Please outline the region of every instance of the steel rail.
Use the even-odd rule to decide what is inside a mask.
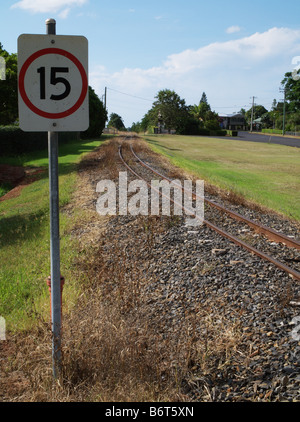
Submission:
[[[251,227],[257,232],[266,235],[269,239],[278,243],[282,243],[289,247],[296,248],[294,249],[300,250],[300,242],[296,239],[292,239],[285,235],[263,225],[259,223],[253,221],[248,218],[241,215],[213,201],[206,198],[201,198],[192,192],[194,199],[198,198],[203,200],[210,205],[215,208],[230,215],[233,218],[237,220],[245,223]],[[167,180],[171,182],[171,179],[163,175],[154,169],[146,163],[140,159],[134,151],[130,143],[131,152],[140,163],[154,173]],[[179,187],[183,189],[181,185]]]
[[[289,274],[294,278],[300,282],[300,273],[261,251],[246,243],[240,239],[233,235],[232,235],[208,221],[204,219],[202,222],[205,225],[218,233],[222,236],[228,239],[239,246],[240,246],[252,253],[269,262],[273,264],[278,268],[284,271]],[[146,182],[149,187],[150,185],[146,180],[132,169],[132,167],[127,164],[123,156],[122,151],[122,144],[119,147],[119,156],[122,162],[129,170],[133,174],[137,177]],[[181,204],[182,209],[186,210],[182,204]],[[152,172],[159,174],[155,170]],[[146,166],[150,169],[152,167]],[[169,199],[174,202],[171,198]],[[194,216],[197,218],[197,215]]]

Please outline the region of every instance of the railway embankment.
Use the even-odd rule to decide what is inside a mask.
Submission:
[[[299,359],[300,291],[299,282],[286,271],[250,252],[203,224],[193,227],[186,225],[186,217],[178,215],[122,215],[100,216],[96,210],[97,202],[103,193],[97,192],[97,184],[103,179],[115,183],[117,198],[119,191],[119,173],[127,171],[119,155],[119,145],[124,145],[123,157],[138,174],[148,179],[153,176],[134,159],[123,138],[112,139],[86,157],[79,166],[77,189],[70,204],[64,207],[63,212],[71,216],[78,210],[84,213],[72,229],[72,235],[78,243],[78,258],[73,264],[78,272],[85,274],[85,287],[73,310],[63,318],[63,346],[64,366],[63,379],[58,389],[51,389],[49,364],[45,356],[47,349],[39,340],[47,338],[42,330],[22,352],[24,364],[13,374],[23,380],[24,387],[12,400],[33,397],[44,400],[83,401],[87,400],[98,401],[283,402],[299,401],[300,375]],[[298,251],[282,253],[277,242],[264,240],[250,229],[216,215],[205,205],[205,216],[225,228],[258,247],[270,244],[268,253],[278,249],[277,258],[298,270]],[[292,222],[257,208],[251,210],[244,204],[238,204],[236,196],[232,209],[264,223],[291,236],[298,228]],[[167,160],[149,150],[146,143],[135,138],[132,143],[138,156],[161,173],[173,179],[188,176],[169,164]],[[220,191],[206,193],[211,200],[226,201]],[[137,178],[128,172],[128,182]]]

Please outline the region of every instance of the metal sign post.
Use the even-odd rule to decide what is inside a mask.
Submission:
[[[55,379],[60,371],[61,361],[61,294],[60,271],[60,251],[59,228],[59,197],[58,174],[58,133],[54,132],[48,132],[48,143],[49,165],[49,179],[50,201],[50,228],[51,238],[50,245],[51,267],[51,305],[52,321],[53,343],[52,351],[53,353],[53,369]]]
[[[51,236],[50,245],[51,267],[51,302],[52,324],[52,346],[53,368],[53,374],[56,379],[61,371],[61,299],[60,276],[60,251],[59,228],[59,188],[58,165],[58,132],[52,132],[48,131],[48,138],[49,172],[50,222],[50,232]],[[47,35],[56,35],[56,22],[53,18],[46,21],[46,31]]]
[[[58,132],[77,131],[86,131],[89,125],[88,82],[88,42],[86,38],[81,36],[56,36],[56,21],[49,18],[46,22],[46,35],[26,34],[20,35],[18,42],[18,84],[19,106],[19,119],[21,129],[25,131],[37,131],[48,132],[50,220],[50,230],[51,282],[50,287],[51,299],[52,341],[53,373],[55,379],[61,374],[62,359],[61,346],[61,288],[60,257],[59,214],[59,184],[58,161]]]
[[[48,132],[49,173],[50,221],[50,233],[51,237],[50,244],[51,270],[51,302],[52,324],[52,345],[53,373],[54,377],[57,378],[61,370],[61,301],[60,278],[60,253],[59,230],[59,199],[58,176],[58,132]],[[46,22],[46,31],[47,35],[56,35],[56,23],[54,19],[48,19]]]

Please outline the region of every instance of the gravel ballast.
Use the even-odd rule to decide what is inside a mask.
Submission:
[[[184,218],[176,216],[170,217],[112,216],[107,223],[105,236],[102,240],[103,259],[112,270],[122,266],[126,279],[130,280],[137,270],[144,281],[140,287],[144,312],[150,324],[162,338],[185,335],[193,344],[193,353],[185,362],[187,367],[180,386],[192,401],[300,401],[300,285],[285,272],[227,240],[204,225],[193,227],[186,226]],[[274,214],[227,203],[236,211],[292,236],[297,237],[298,224]],[[277,244],[256,238],[254,246],[266,248],[270,254],[279,249]],[[277,256],[286,257],[297,269],[299,255],[295,251],[282,253],[280,249]],[[90,183],[95,187],[103,175],[95,168],[90,174]],[[234,233],[247,235],[249,230],[233,221],[231,229]],[[150,173],[136,163],[130,162],[137,172],[148,177]],[[155,166],[162,171],[166,171],[158,160]],[[113,277],[107,283],[113,287],[117,280]],[[119,159],[118,170],[125,171]],[[96,206],[97,194],[92,204],[87,207]],[[225,199],[210,195],[215,200],[222,201]],[[223,217],[215,217],[220,223]],[[211,217],[208,209],[206,218]],[[146,156],[143,150],[139,155]],[[148,161],[154,163],[155,157]],[[128,172],[128,181],[132,179]]]

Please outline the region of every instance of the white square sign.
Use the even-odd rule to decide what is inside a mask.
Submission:
[[[88,80],[88,40],[82,36],[40,35],[23,34],[18,39],[18,82],[19,116],[20,126],[23,131],[50,131],[54,132],[69,131],[84,131],[88,129],[89,125]]]

